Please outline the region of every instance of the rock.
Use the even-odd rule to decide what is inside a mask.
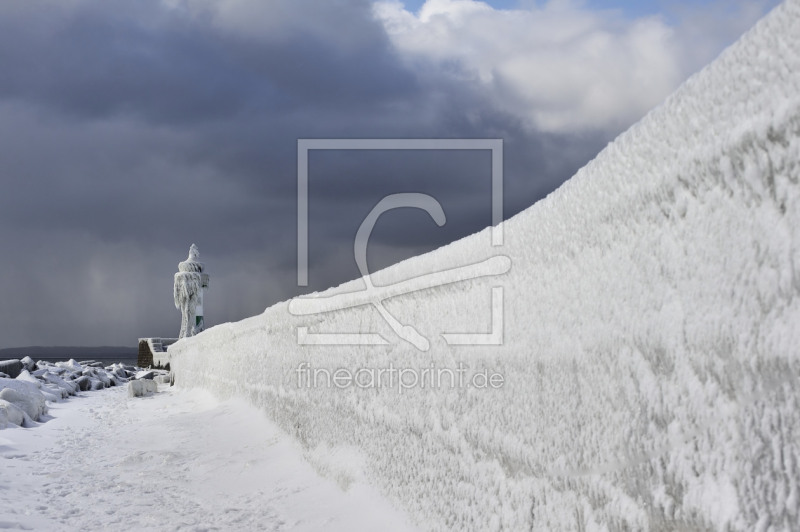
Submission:
[[[141,380],[146,379],[151,380],[155,377],[155,372],[151,370],[143,370],[136,373],[135,378],[137,380]]]
[[[0,371],[8,375],[12,378],[16,378],[23,371],[24,367],[21,361],[17,359],[12,359],[8,360],[0,361]]]
[[[129,397],[141,397],[153,394],[153,393],[157,392],[158,385],[154,380],[142,379],[140,380],[133,380],[128,383],[128,393]]]
[[[108,387],[112,386],[111,380],[108,374],[107,374],[102,370],[95,370],[94,374],[93,376],[103,382],[104,387]]]
[[[39,390],[29,387],[26,389],[9,387],[0,390],[0,399],[12,403],[18,407],[30,417],[33,421],[38,421],[41,416],[47,412],[47,408],[44,395]]]
[[[74,382],[76,383],[81,391],[87,391],[91,389],[91,379],[86,376],[79,376]]]
[[[28,371],[23,369],[15,379],[22,382],[26,382],[34,384],[38,388],[42,387],[41,386],[40,380],[31,375]]]
[[[66,381],[57,375],[50,373],[46,373],[42,376],[46,381],[60,388],[65,390],[70,395],[74,395],[78,391],[78,387],[74,382]]]
[[[11,423],[15,425],[22,426],[30,419],[25,413],[25,412],[13,403],[2,399],[0,399],[0,428],[4,428],[7,423]]]
[[[36,365],[35,361],[29,356],[27,356],[22,359],[21,360],[22,365],[23,363],[24,368],[30,372],[32,372],[36,369]]]
[[[106,387],[104,383],[101,380],[93,378],[90,378],[91,382],[90,388],[92,391],[101,390],[105,388]]]
[[[58,362],[54,364],[60,368],[64,368],[71,371],[79,371],[84,368],[78,362],[73,359],[68,360],[70,361],[64,362]]]
[[[69,392],[65,389],[53,384],[45,383],[40,390],[45,397],[47,401],[56,402],[69,397]]]
[[[93,380],[97,380],[101,381],[104,385],[104,387],[109,387],[111,384],[108,374],[104,370],[91,367],[84,367],[81,373],[85,376],[89,377]]]

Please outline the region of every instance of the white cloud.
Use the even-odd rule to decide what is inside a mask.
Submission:
[[[725,19],[729,31],[716,28],[706,34],[697,30],[697,24],[686,23],[686,28],[669,25],[664,18],[656,16],[626,20],[619,11],[592,11],[576,3],[562,0],[523,9],[499,10],[476,0],[428,0],[416,15],[407,11],[399,1],[385,0],[374,4],[374,14],[383,24],[394,45],[405,61],[429,80],[445,75],[459,83],[471,85],[498,109],[518,116],[528,128],[543,131],[565,133],[589,129],[616,130],[631,123],[660,102],[697,68],[714,57],[724,45],[754,22],[763,12],[763,7],[753,8],[752,2]],[[687,38],[694,39],[699,47],[695,54]]]

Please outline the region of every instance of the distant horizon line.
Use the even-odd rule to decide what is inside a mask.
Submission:
[[[43,351],[64,350],[92,350],[96,351],[103,350],[114,350],[137,351],[139,346],[112,346],[108,345],[96,346],[80,346],[76,345],[64,346],[49,346],[35,345],[33,346],[24,346],[0,348],[0,353],[4,353],[14,351],[28,351],[39,350]]]

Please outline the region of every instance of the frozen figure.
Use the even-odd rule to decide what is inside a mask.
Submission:
[[[179,263],[178,271],[174,277],[174,305],[182,312],[182,318],[179,338],[193,336],[204,329],[204,320],[203,301],[204,291],[208,288],[209,276],[204,271],[204,264],[198,261],[199,251],[196,245],[192,243],[187,260]]]

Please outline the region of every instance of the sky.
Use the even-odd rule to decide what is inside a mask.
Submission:
[[[489,151],[311,151],[309,157],[309,286],[297,286],[297,140],[307,138],[501,138],[504,151],[504,212],[508,218],[552,192],[611,141],[722,51],[778,2],[772,0],[686,1],[457,0],[399,1],[341,0],[119,0],[4,0],[0,5],[0,347],[35,345],[136,345],[137,337],[176,337],[181,318],[172,301],[173,274],[195,242],[211,278],[205,304],[206,325],[242,319],[300,293],[321,290],[359,276],[353,256],[353,237],[364,218],[382,197],[403,191],[434,195],[446,212],[447,224],[438,228],[425,213],[411,209],[394,210],[380,218],[369,242],[369,266],[373,271],[475,232],[492,223]]]

